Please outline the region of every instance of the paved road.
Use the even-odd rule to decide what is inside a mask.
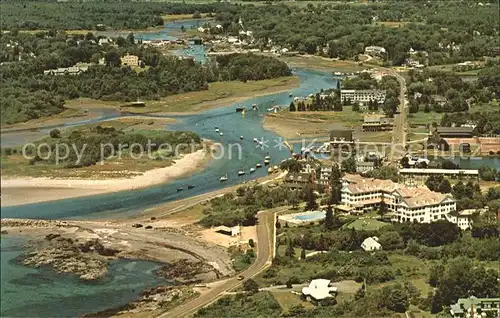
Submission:
[[[185,317],[193,314],[201,308],[212,303],[222,296],[228,291],[242,284],[245,280],[258,274],[268,266],[271,264],[274,247],[274,239],[273,239],[275,228],[274,213],[278,211],[263,211],[258,214],[257,235],[257,257],[254,263],[246,270],[240,274],[246,278],[240,282],[236,277],[227,280],[224,284],[216,287],[195,299],[187,303],[177,307],[170,311],[162,314],[157,317],[166,317],[170,318],[177,317]]]
[[[386,69],[389,73],[397,79],[400,85],[400,107],[399,112],[401,113],[395,115],[394,121],[394,125],[392,139],[392,149],[390,157],[390,160],[393,161],[399,160],[405,152],[406,138],[405,132],[406,120],[405,100],[406,88],[406,83],[404,78],[399,74],[395,71],[391,69]]]

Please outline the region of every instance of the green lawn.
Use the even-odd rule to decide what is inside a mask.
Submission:
[[[420,112],[409,114],[408,113],[407,120],[410,125],[425,125],[429,124],[429,125],[435,122],[439,124],[443,115],[443,113],[430,112],[428,113],[422,111],[418,111]]]
[[[377,220],[375,219],[368,218],[366,219],[358,219],[354,221],[343,226],[343,228],[351,229],[353,228],[356,230],[367,230],[365,231],[377,230],[384,226],[387,226],[388,224]]]

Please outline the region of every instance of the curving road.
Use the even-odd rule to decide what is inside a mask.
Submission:
[[[275,213],[281,210],[266,210],[258,213],[257,236],[257,257],[254,263],[246,270],[239,274],[246,278],[240,281],[235,277],[229,279],[223,284],[214,288],[195,299],[177,307],[170,311],[161,314],[157,317],[166,317],[170,318],[177,317],[184,317],[192,315],[201,308],[210,304],[217,300],[228,291],[240,285],[246,280],[257,275],[271,264],[274,252]],[[281,208],[283,210],[288,208]]]

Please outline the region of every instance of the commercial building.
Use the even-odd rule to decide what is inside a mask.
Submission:
[[[366,103],[371,101],[375,101],[379,103],[384,103],[386,96],[386,92],[382,90],[349,90],[345,89],[341,91],[341,102],[345,102],[349,100],[351,102],[362,103]]]
[[[437,126],[436,131],[440,138],[472,138],[474,135],[473,131],[475,129],[471,127],[438,127]]]
[[[389,131],[393,129],[393,122],[391,119],[381,115],[368,115],[364,117],[364,121],[362,127],[364,132],[365,131]]]
[[[462,298],[458,299],[457,303],[450,306],[450,314],[455,318],[478,317],[500,317],[500,298],[477,298],[473,296],[467,298]]]
[[[380,243],[378,241],[378,237],[374,236],[375,237],[369,237],[364,240],[361,245],[361,248],[365,251],[371,251],[380,250],[382,247]]]
[[[427,223],[438,220],[445,219],[447,214],[456,210],[456,202],[451,196],[431,191],[427,187],[409,188],[389,180],[369,179],[356,175],[347,174],[342,178],[341,201],[342,205],[337,207],[337,210],[353,214],[359,214],[369,212],[380,208],[381,204],[384,204],[391,216],[391,221],[396,222],[410,222]]]

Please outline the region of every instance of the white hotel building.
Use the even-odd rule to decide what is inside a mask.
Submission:
[[[341,89],[341,101],[344,102],[349,100],[353,103],[366,103],[370,101],[376,101],[379,103],[384,103],[386,96],[386,92],[382,90],[357,90]]]
[[[427,187],[417,188],[407,188],[390,180],[366,179],[358,175],[345,175],[342,179],[343,186],[341,192],[341,201],[342,205],[338,207],[339,210],[350,213],[359,214],[371,211],[378,208],[382,201],[386,204],[387,208],[391,215],[392,222],[408,222],[428,223],[442,219],[446,219],[450,221],[448,214],[456,210],[456,202],[451,196],[431,191]]]

